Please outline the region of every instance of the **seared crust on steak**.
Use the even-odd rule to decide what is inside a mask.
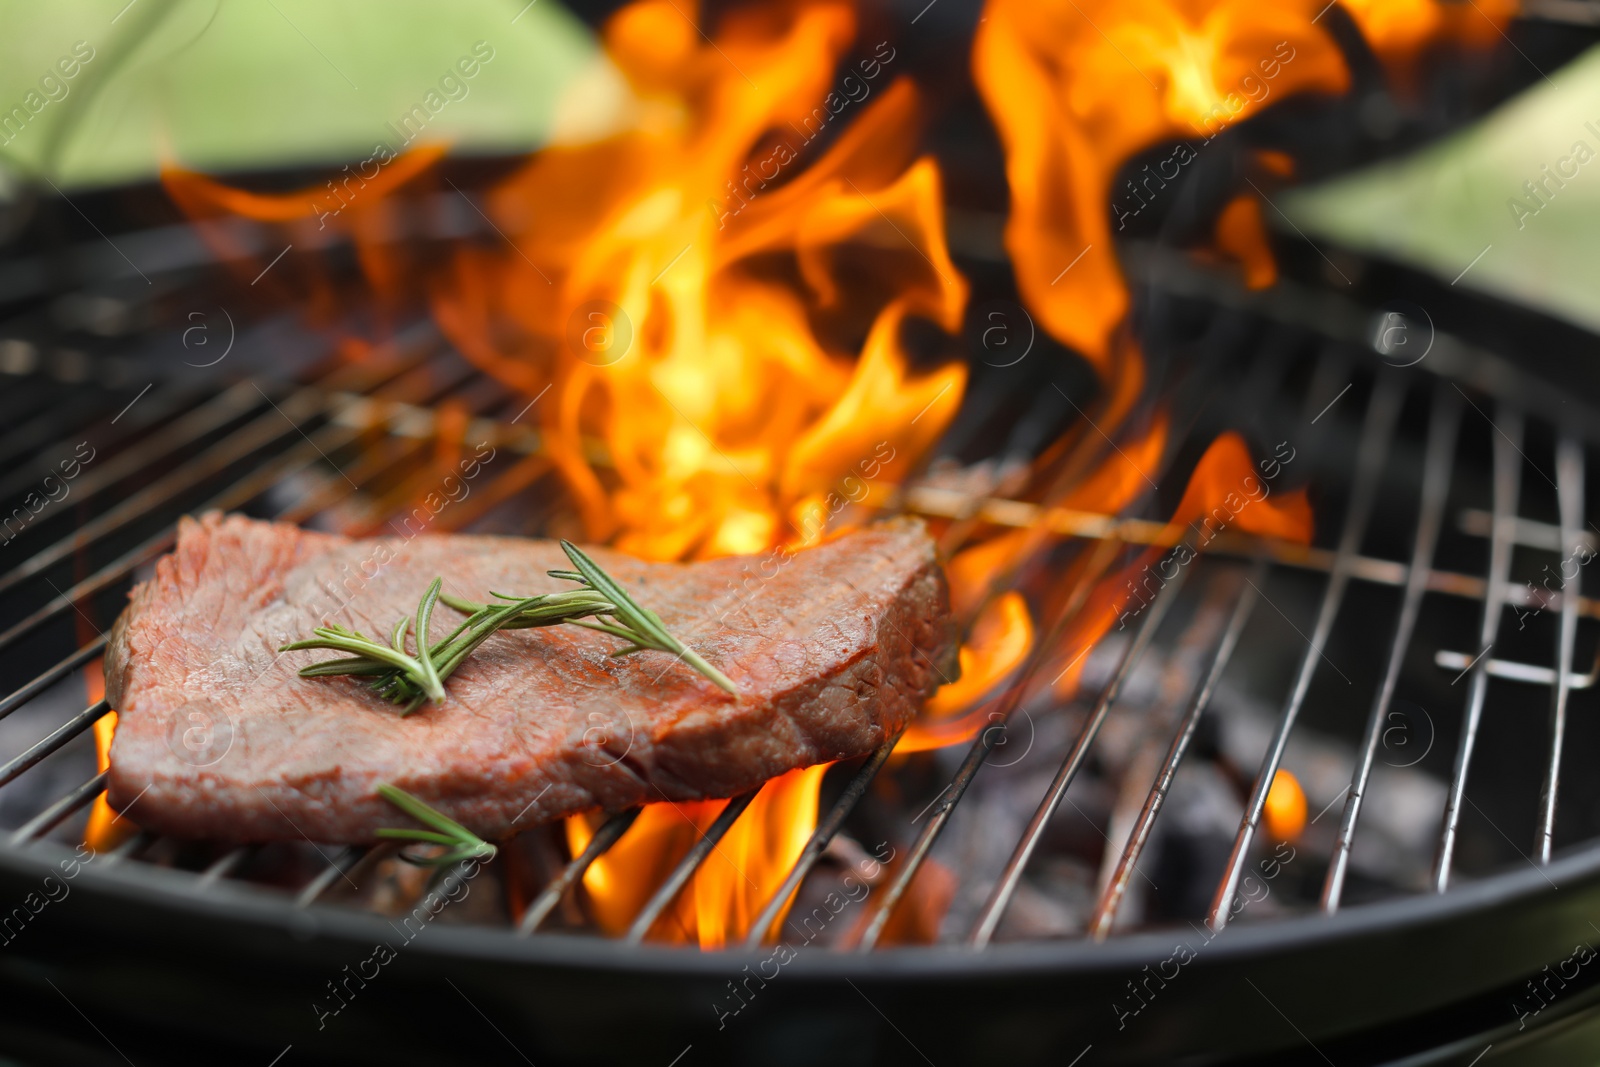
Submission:
[[[133,593],[110,638],[105,659],[108,698],[120,716],[111,751],[110,803],[144,828],[185,837],[368,843],[380,827],[412,824],[374,793],[379,782],[395,784],[490,839],[567,814],[593,809],[618,810],[650,801],[733,796],[793,768],[866,754],[895,733],[956,670],[947,589],[931,540],[917,520],[889,521],[787,557],[738,557],[691,564],[649,563],[595,547],[596,561],[740,688],[737,702],[670,655],[651,651],[611,658],[617,639],[569,626],[502,632],[490,638],[447,682],[447,701],[404,718],[354,678],[302,679],[295,672],[330,653],[276,650],[331,620],[384,640],[397,617],[410,615],[431,579],[442,574],[447,592],[482,601],[492,592],[525,595],[573,588],[544,571],[571,566],[555,542],[487,536],[432,535],[359,541],[215,512],[181,522],[177,547]],[[434,621],[436,640],[459,620],[441,605]]]

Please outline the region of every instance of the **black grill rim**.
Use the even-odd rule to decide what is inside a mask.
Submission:
[[[1278,950],[1287,953],[1472,919],[1488,920],[1482,913],[1542,902],[1541,916],[1570,911],[1579,898],[1593,897],[1593,914],[1600,914],[1600,841],[1557,855],[1548,867],[1510,870],[1478,881],[1461,883],[1442,894],[1424,893],[1350,907],[1325,915],[1318,912],[1226,927],[1200,958],[1263,958]],[[962,977],[977,974],[1057,974],[1067,970],[1121,972],[1170,955],[1173,936],[1185,936],[1177,929],[1122,934],[1101,943],[1082,937],[1054,940],[998,941],[979,953],[960,944],[888,946],[871,954],[820,952],[800,955],[789,967],[819,977],[901,973],[906,978]],[[136,863],[118,865],[118,874],[108,875],[88,863],[74,880],[75,885],[92,885],[129,905],[167,907],[193,915],[246,921],[302,937],[310,930],[364,944],[394,929],[376,914],[331,903],[300,911],[280,893],[224,878],[202,893],[191,890],[196,873]],[[723,974],[770,955],[772,946],[754,952],[734,943],[716,953],[613,937],[553,932],[519,938],[498,927],[442,923],[424,951],[437,955],[568,965],[607,964],[665,974]],[[26,850],[0,849],[0,877],[37,880],[55,871],[55,863],[75,853],[52,842],[41,842]],[[1534,971],[1551,958],[1537,950],[1528,953]],[[1553,949],[1571,940],[1565,933],[1550,938]]]

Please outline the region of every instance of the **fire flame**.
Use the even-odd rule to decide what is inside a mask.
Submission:
[[[649,558],[709,557],[816,539],[815,516],[845,479],[899,476],[937,437],[959,406],[965,374],[959,365],[915,376],[899,335],[907,315],[924,315],[950,331],[959,326],[967,291],[944,243],[939,172],[931,159],[912,160],[917,100],[909,81],[878,87],[827,151],[807,146],[842,100],[829,81],[853,34],[853,12],[839,4],[800,7],[789,20],[731,16],[715,44],[702,43],[679,4],[644,0],[618,12],[605,31],[610,54],[651,108],[636,127],[606,142],[542,151],[489,197],[489,211],[516,240],[516,250],[463,248],[432,294],[436,318],[461,351],[485,370],[532,394],[550,382],[553,394],[537,407],[552,456],[575,495],[591,538],[613,538],[620,549]],[[863,330],[865,340],[853,361],[818,334],[813,319]],[[854,277],[841,249],[859,245],[879,269],[871,280]],[[872,89],[864,70],[887,81],[881,59],[856,60],[852,83]],[[604,443],[615,477],[598,471],[584,440],[591,435]],[[762,268],[776,257],[794,263],[800,287]],[[560,219],[541,214],[548,204],[561,204]]]
[[[1216,228],[1216,246],[1220,252],[1238,261],[1243,271],[1243,280],[1246,287],[1255,290],[1269,288],[1277,279],[1277,270],[1262,219],[1259,201],[1251,196],[1242,194],[1229,202],[1218,218]]]
[[[487,372],[525,389],[548,379],[554,394],[538,409],[552,457],[573,491],[591,537],[613,537],[623,551],[654,558],[709,557],[819,539],[842,489],[869,478],[896,480],[939,435],[959,406],[966,374],[960,365],[914,376],[899,336],[907,315],[924,315],[949,331],[959,327],[967,290],[945,247],[939,172],[931,159],[911,160],[916,100],[909,82],[888,85],[823,154],[805,147],[837,105],[828,81],[853,33],[853,12],[833,3],[798,8],[788,22],[730,17],[714,45],[703,44],[677,5],[646,0],[622,10],[605,30],[610,55],[653,109],[636,128],[607,142],[542,152],[490,197],[490,211],[519,239],[515,254],[463,249],[433,295],[435,317],[460,350]],[[745,934],[813,831],[823,766],[785,774],[764,787],[656,928],[658,936],[714,948]],[[723,804],[652,804],[583,880],[601,926],[616,931],[632,920],[647,889],[688,850]],[[865,325],[865,340],[854,362],[824,342],[811,323],[818,316]],[[881,269],[873,285],[850,280],[840,249],[867,244]],[[760,270],[775,255],[792,259],[805,291]],[[608,486],[585,445],[590,434],[603,441],[615,474]],[[588,841],[589,821],[570,818],[566,827],[572,848]],[[881,48],[859,66],[858,84],[885,61]],[[560,202],[564,219],[543,224],[535,212]],[[797,172],[770,191],[785,166]]]
[[[1467,5],[1444,0],[1340,0],[1342,6],[1356,24],[1367,42],[1390,70],[1404,78],[1418,55],[1428,44],[1437,40],[1458,41],[1471,47],[1481,47],[1499,40],[1504,25],[1518,12],[1518,0],[1475,0]]]
[[[97,852],[111,849],[135,831],[134,825],[110,808],[106,795],[103,791],[93,802],[84,835],[84,842]],[[96,752],[97,772],[103,774],[109,767],[109,752],[118,716],[112,710],[95,722],[92,728]],[[97,658],[85,667],[83,676],[89,702],[93,705],[105,697],[105,685],[101,659]]]
[[[1128,297],[1116,259],[1109,202],[1119,193],[1122,213],[1143,211],[1218,133],[1281,97],[1302,92],[1341,92],[1349,83],[1343,60],[1332,40],[1313,21],[1324,4],[1313,0],[1082,0],[989,0],[973,49],[974,76],[1003,142],[1013,203],[1005,240],[1024,299],[1053,336],[1078,350],[1106,375],[1116,354],[1115,332],[1127,313]],[[1178,138],[1186,139],[1172,157],[1114,189],[1118,170],[1135,152]]]
[[[271,223],[309,240],[329,224],[349,238],[380,306],[394,307],[420,283],[437,325],[470,362],[526,397],[589,537],[651,559],[706,558],[816,542],[834,528],[864,482],[902,480],[955,416],[966,382],[961,364],[918,372],[901,334],[913,315],[953,332],[962,320],[968,290],[946,247],[938,165],[915,155],[917,93],[892,75],[894,49],[853,47],[857,18],[848,3],[820,0],[729,11],[709,39],[692,0],[634,0],[606,24],[604,46],[634,91],[632,123],[604,140],[547,147],[482,198],[495,235],[458,246],[438,264],[403,263],[389,224],[394,190],[429,179],[445,149],[427,145],[385,160],[374,178],[341,178],[335,215],[323,186],[274,195],[244,192],[174,167],[163,176],[174,199],[199,220],[232,213]],[[1022,296],[1049,332],[1090,359],[1103,379],[1101,427],[1116,433],[1143,388],[1143,359],[1124,326],[1129,299],[1114,254],[1112,216],[1143,210],[1219,132],[1288,94],[1345,90],[1344,60],[1317,21],[1321,0],[989,0],[974,46],[974,75],[1002,137],[1013,205],[1005,236]],[[659,921],[652,936],[714,948],[744,936],[813,831],[823,766],[794,771],[767,784]],[[1022,594],[994,590],[1056,535],[1033,529],[992,538],[960,552],[949,567],[957,613],[971,622],[960,681],[941,690],[899,746],[904,753],[960,741],[982,728],[985,700],[1034,650],[1036,630]],[[663,877],[712,824],[726,801],[652,804],[583,879],[595,920],[609,932],[625,929]],[[1158,413],[1141,435],[1080,480],[1060,504],[1113,515],[1141,494],[1167,448],[1168,424]],[[1212,514],[1253,468],[1242,440],[1226,434],[1205,454],[1172,521],[1175,528]],[[1257,203],[1241,196],[1217,220],[1217,243],[1259,287],[1276,276]],[[1235,529],[1306,540],[1312,520],[1303,493],[1281,493],[1238,511]],[[1092,645],[1128,608],[1125,573],[1101,581],[1062,647]],[[312,271],[313,313],[332,322],[338,305],[319,265],[298,260],[275,271],[274,286]],[[1198,139],[1146,173],[1114,190],[1119,170],[1135,152],[1179,138]],[[457,444],[466,409],[441,412],[440,460]],[[256,262],[219,227],[207,236],[243,271]],[[593,837],[590,819],[570,818],[564,828],[574,854]],[[1359,23],[1389,26],[1371,5],[1345,0]],[[1055,682],[1076,685],[1070,663]]]
[[[768,782],[697,870],[692,879],[654,926],[655,935],[668,942],[694,942],[704,949],[722,948],[731,940],[743,937],[794,865],[814,829],[821,781],[828,764],[797,769]],[[677,861],[705,832],[727,804],[724,800],[650,804],[609,851],[595,861],[583,879],[598,924],[610,934],[624,931]],[[588,818],[577,817],[566,820],[568,842],[574,856],[587,846],[593,832]]]
[[[702,558],[817,542],[868,480],[899,481],[942,432],[959,407],[966,379],[961,363],[918,374],[901,339],[907,317],[922,316],[951,332],[960,326],[968,289],[945,245],[940,171],[930,158],[914,158],[918,103],[911,83],[892,79],[894,50],[886,44],[851,51],[856,17],[849,5],[825,0],[772,11],[729,13],[712,41],[700,36],[694,3],[641,0],[617,12],[603,31],[608,53],[635,90],[635,122],[607,140],[542,150],[483,199],[503,243],[462,245],[425,283],[435,321],[461,352],[486,373],[534,399],[547,455],[566,482],[589,535],[647,559]],[[660,936],[714,946],[742,934],[814,828],[821,766],[769,782],[683,894]],[[333,221],[355,240],[362,269],[380,297],[397,294],[402,274],[383,242],[386,194],[428,172],[442,151],[430,146],[389,161],[376,180],[347,188],[350,210],[327,219],[328,194],[319,187],[274,196],[243,192],[173,167],[164,177],[175,199],[196,217],[232,213],[307,231]],[[722,808],[722,802],[653,805],[584,880],[597,918],[609,930],[626,923],[642,903],[634,891],[674,864]],[[573,818],[566,827],[574,848],[588,840],[588,821]]]
[[[1241,436],[1229,431],[1215,439],[1198,462],[1168,525],[1173,545],[1184,539],[1195,548],[1204,548],[1221,532],[1235,532],[1308,544],[1314,531],[1312,512],[1305,489],[1277,492],[1259,470]],[[1065,697],[1075,691],[1087,658],[1079,653],[1097,643],[1114,625],[1128,629],[1184,563],[1181,548],[1163,565],[1164,550],[1151,548],[1120,573],[1098,585],[1061,647],[1062,654],[1076,657],[1054,680],[1056,694]],[[1277,471],[1276,460],[1261,460],[1265,470]]]

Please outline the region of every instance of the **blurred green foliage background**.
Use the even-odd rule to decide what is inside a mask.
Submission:
[[[66,190],[153,177],[163,161],[210,172],[348,161],[367,157],[379,139],[398,147],[388,127],[433,92],[445,105],[429,113],[425,139],[468,152],[522,151],[545,144],[557,130],[558,102],[569,136],[615,112],[623,89],[587,28],[553,0],[454,0],[447,4],[406,0],[205,0],[0,0],[0,164],[25,177],[45,176]],[[472,78],[449,83],[454,99],[439,86],[479,41],[494,55]]]
[[[1600,125],[1600,50],[1592,50],[1468,127],[1416,152],[1348,175],[1319,187],[1299,190],[1278,202],[1313,238],[1425,268],[1455,286],[1493,293],[1552,313],[1592,329],[1600,329]]]

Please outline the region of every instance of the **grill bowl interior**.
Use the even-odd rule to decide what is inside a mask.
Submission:
[[[1594,979],[1582,972],[1523,1030],[1529,980],[1573,952],[1600,895],[1600,786],[1572,763],[1596,742],[1586,684],[1600,604],[1518,598],[1586,523],[1600,380],[1570,358],[1594,339],[1560,323],[1335,251],[1353,286],[1332,292],[1320,248],[1281,241],[1278,257],[1293,281],[1254,295],[1170,249],[1192,220],[1177,212],[1124,248],[1153,389],[1177,428],[1151,500],[1108,530],[1007,497],[1000,473],[1074,424],[1093,376],[1048,342],[1026,363],[1000,367],[978,356],[988,311],[1022,315],[1000,244],[1001,173],[975,100],[949,101],[954,118],[931,135],[952,176],[951,241],[975,288],[967,331],[974,378],[938,461],[890,505],[940,522],[1075,523],[1063,559],[1106,549],[1118,567],[1151,542],[1207,442],[1232,429],[1261,451],[1288,440],[1298,452],[1281,489],[1307,487],[1318,522],[1310,550],[1222,535],[1160,604],[1089,653],[1085,685],[1073,700],[994,701],[1008,725],[931,756],[852,761],[829,772],[822,799],[844,841],[891,841],[900,854],[957,874],[953,900],[933,945],[872,944],[871,918],[912,883],[904,865],[815,944],[788,923],[794,958],[777,962],[773,946],[710,951],[601,937],[584,920],[581,893],[551,889],[581,874],[555,841],[518,846],[532,881],[514,893],[498,868],[412,938],[403,924],[421,889],[381,909],[345,884],[392,877],[377,855],[310,844],[256,850],[138,836],[82,865],[65,896],[32,910],[81,837],[97,782],[84,678],[130,586],[169,545],[176,516],[212,506],[318,524],[394,498],[427,456],[442,400],[454,397],[518,464],[540,456],[539,434],[515,420],[525,401],[478,373],[410,306],[385,345],[349,363],[300,312],[221,281],[215,251],[150,188],[80,198],[90,216],[136,219],[109,248],[64,207],[0,267],[0,417],[0,519],[77,440],[108,443],[67,496],[23,523],[0,566],[0,828],[0,976],[15,1024],[6,1050],[33,1062],[356,1061],[703,1062],[1513,1062],[1535,1038],[1544,1054],[1582,1062],[1594,1042]],[[1270,846],[1236,836],[1240,812],[1273,774],[1272,737],[1311,792],[1316,820],[1284,873],[1266,876]],[[494,532],[568,533],[560,495],[530,466],[488,488],[451,525]],[[482,232],[481,219],[454,193],[404,212],[394,237],[431,254]],[[1323,173],[1394,146],[1352,143],[1338,108],[1295,116],[1308,167]],[[1374,711],[1394,650],[1420,518],[1432,507],[1440,530],[1389,703]],[[1335,912],[1324,898],[1350,776],[1369,737],[1375,770]],[[1427,311],[1428,356],[1413,367],[1374,347],[1397,295]],[[1175,830],[1202,771],[1234,789],[1222,834]],[[1271,891],[1218,932],[1205,926],[1233,859]],[[1440,811],[1395,788],[1426,784],[1440,805],[1460,781],[1448,892],[1434,894]],[[923,74],[961,60],[976,7],[934,29],[945,45],[907,53]],[[1129,885],[1104,942],[1085,934],[1119,855]],[[818,835],[795,912],[816,908],[837,858]],[[1442,417],[1458,424],[1442,489],[1428,493],[1429,443]],[[1564,741],[1552,743],[1550,664],[1572,662]],[[1141,854],[1124,848],[1139,803],[1169,797]],[[1523,44],[1550,67],[1588,38],[1541,31]],[[1384,859],[1400,810],[1427,823],[1426,843]],[[481,190],[515,163],[453,161],[459,185]],[[1552,752],[1560,775],[1547,864],[1539,853]],[[271,232],[238,219],[235,247],[270,259]],[[354,276],[354,251],[336,242],[318,250],[337,280]],[[1477,685],[1483,698],[1472,760],[1456,765]],[[1237,166],[1247,138],[1211,159],[1202,187]],[[1479,653],[1485,594],[1509,600],[1491,613],[1493,648]],[[1227,654],[1226,628],[1255,586],[1261,586]],[[1171,792],[1150,789],[1164,757],[1176,767]],[[346,312],[365,327],[382,313],[356,298]],[[149,290],[124,265],[162,263]],[[1497,72],[1496,94],[1534,76]],[[1332,790],[1306,770],[1334,763]],[[378,944],[395,954],[370,978]],[[1080,738],[1083,764],[1060,778]],[[1042,796],[1062,802],[1030,824]]]

